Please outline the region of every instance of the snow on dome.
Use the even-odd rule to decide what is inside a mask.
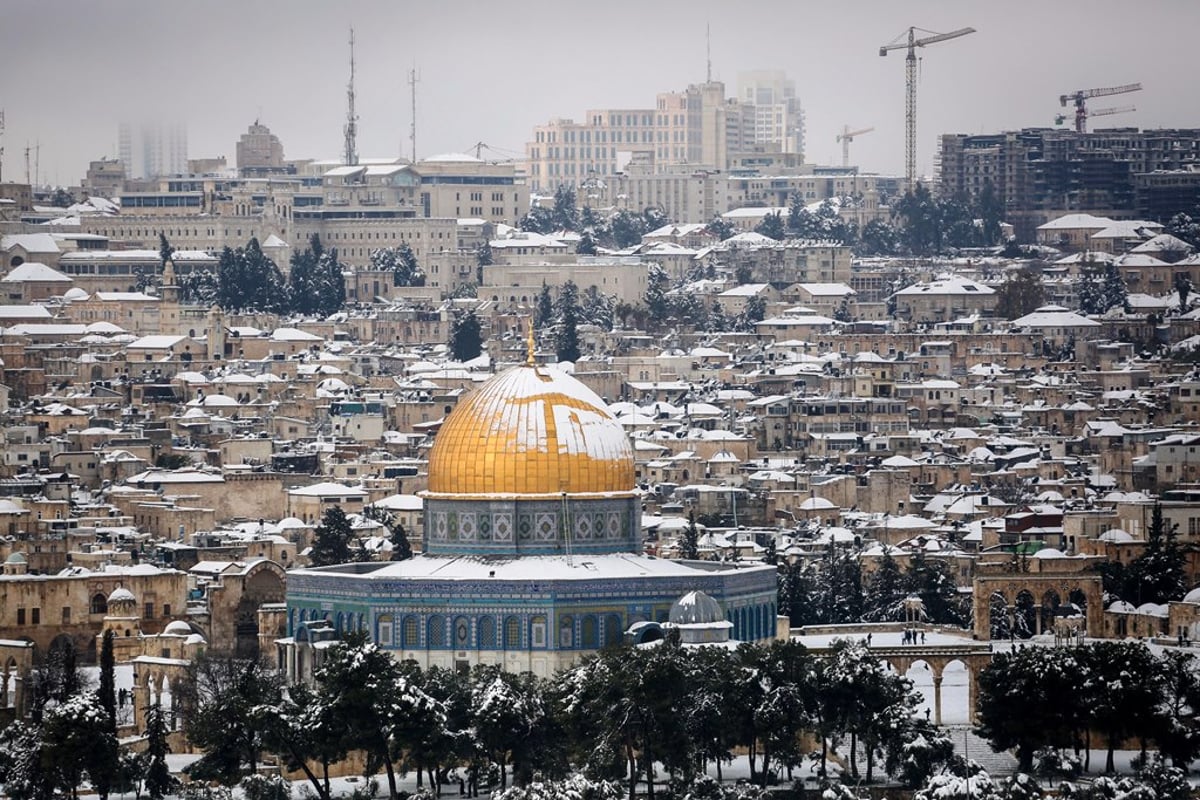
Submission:
[[[488,380],[458,403],[442,425],[429,456],[428,491],[432,494],[560,495],[564,493],[629,493],[635,486],[633,449],[620,423],[612,416],[603,400],[581,382],[566,373],[526,365],[510,369]]]
[[[207,644],[205,639],[200,633],[191,633],[185,640],[185,644],[190,645],[198,645]]]
[[[136,603],[136,599],[131,591],[123,587],[118,587],[108,596],[107,603],[109,604],[125,602],[129,602]]]
[[[1136,608],[1136,613],[1142,615],[1161,617],[1168,617],[1168,609],[1167,605],[1148,602],[1141,605]]]
[[[1133,605],[1125,601],[1117,600],[1109,606],[1106,610],[1113,613],[1133,613],[1137,610]]]
[[[187,623],[180,620],[170,622],[164,629],[162,633],[169,635],[180,635],[187,636],[193,633],[192,629]]]
[[[23,564],[27,563],[26,557],[21,553],[17,552],[13,552],[6,558],[5,563],[8,564]]]
[[[702,591],[692,591],[679,598],[672,606],[669,612],[669,622],[674,625],[685,625],[708,624],[725,621],[725,615],[717,601]]]
[[[79,287],[73,287],[64,293],[63,299],[67,301],[83,301],[88,299],[89,295],[87,291]]]
[[[1134,537],[1129,533],[1119,528],[1113,528],[1100,535],[1097,540],[1112,543],[1126,543],[1135,541]]]
[[[1055,548],[1044,548],[1033,554],[1033,558],[1043,559],[1064,558],[1068,556],[1062,551]]]
[[[1200,604],[1200,587],[1197,587],[1188,592],[1183,598],[1182,602],[1192,604]]]

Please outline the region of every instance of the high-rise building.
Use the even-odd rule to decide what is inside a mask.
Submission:
[[[236,165],[240,175],[280,172],[285,170],[283,147],[278,137],[271,132],[268,127],[256,120],[240,138],[236,146]]]
[[[803,117],[791,83],[779,72],[749,74],[766,76],[753,85],[752,95],[770,102],[765,109],[741,98],[726,98],[726,84],[711,79],[679,91],[657,93],[654,109],[603,109],[588,111],[584,122],[558,118],[535,128],[532,140],[526,144],[530,190],[547,194],[564,184],[573,187],[602,186],[608,177],[624,171],[631,162],[658,170],[676,171],[680,167],[723,171],[735,153],[767,148],[778,152],[801,154],[803,146]]]
[[[804,153],[804,119],[802,107],[796,95],[794,82],[781,70],[757,70],[738,73],[738,102],[753,109],[753,142],[760,144],[778,144],[784,153]]]
[[[175,122],[167,123],[157,121],[138,124],[123,122],[119,124],[118,135],[119,158],[126,168],[126,177],[132,179],[152,178],[162,176],[184,174],[187,169],[187,135],[186,124]]]

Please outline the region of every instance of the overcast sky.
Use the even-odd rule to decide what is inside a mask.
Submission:
[[[984,3],[942,0],[707,1],[597,0],[456,1],[212,0],[186,3],[146,1],[4,0],[0,29],[0,106],[5,112],[3,178],[24,179],[24,146],[39,143],[42,182],[77,185],[90,159],[116,155],[117,121],[159,117],[187,121],[190,157],[225,155],[232,166],[237,138],[257,117],[282,139],[287,158],[340,156],[346,105],[349,27],[355,26],[360,156],[409,156],[410,100],[407,71],[417,65],[417,155],[469,150],[479,141],[498,149],[485,157],[522,152],[533,126],[554,117],[580,118],[590,108],[653,106],[656,92],[680,89],[705,79],[705,24],[711,24],[712,74],[735,93],[738,70],[783,69],[794,80],[807,116],[807,159],[817,163],[841,163],[836,136],[843,124],[876,130],[854,141],[851,159],[867,171],[901,174],[904,168],[904,53],[879,58],[878,47],[900,37],[910,24],[939,33],[972,25],[978,33],[923,50],[918,91],[918,170],[930,173],[939,133],[976,133],[1054,124],[1060,93],[1141,81],[1143,92],[1091,101],[1094,107],[1136,105],[1137,112],[1095,120],[1101,126],[1200,127],[1200,106],[1190,57],[1200,25],[1200,3],[1193,0],[1018,0]]]

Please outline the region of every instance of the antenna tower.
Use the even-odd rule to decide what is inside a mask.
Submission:
[[[3,143],[3,135],[5,127],[5,122],[4,111],[0,108],[0,181],[2,181],[3,157],[4,152]]]
[[[706,23],[706,82],[711,83],[712,79],[711,43],[711,34],[710,23]]]
[[[416,97],[416,85],[421,79],[414,62],[414,64],[408,75],[408,82],[410,87],[411,97],[411,120],[410,131],[411,153],[411,161],[415,164],[417,160],[416,133],[417,132]]]
[[[346,123],[344,127],[345,145],[345,151],[344,155],[347,166],[358,165],[358,157],[356,145],[357,122],[358,118],[355,111],[355,91],[354,86],[355,70],[354,47],[354,31],[351,27],[349,40],[350,50],[350,77],[347,90],[348,110]]]

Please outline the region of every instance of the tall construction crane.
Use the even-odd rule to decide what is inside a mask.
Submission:
[[[848,125],[844,125],[843,132],[837,135],[836,140],[842,144],[842,167],[849,167],[849,146],[856,136],[862,135],[873,131],[875,127],[869,127],[858,130],[851,131]]]
[[[1095,97],[1109,96],[1139,91],[1143,88],[1139,82],[1126,85],[1079,90],[1060,95],[1060,105],[1065,108],[1069,102],[1073,102],[1075,113],[1075,128],[1078,133],[1085,133],[1088,114],[1086,106],[1086,100]]]
[[[1087,113],[1089,118],[1135,112],[1137,109],[1133,106],[1123,106],[1121,107],[1114,107],[1101,109],[1091,110]],[[1060,113],[1055,116],[1055,125],[1061,125],[1065,122],[1066,116]]]
[[[906,65],[906,174],[910,191],[915,186],[916,172],[916,93],[917,69],[916,48],[958,38],[975,32],[974,28],[969,27],[946,33],[940,34],[913,27],[908,27],[906,41],[897,41],[880,47],[879,56],[886,56],[889,51],[907,48]],[[918,39],[915,34],[919,31],[924,34],[932,34]],[[898,39],[905,38],[904,33]]]

